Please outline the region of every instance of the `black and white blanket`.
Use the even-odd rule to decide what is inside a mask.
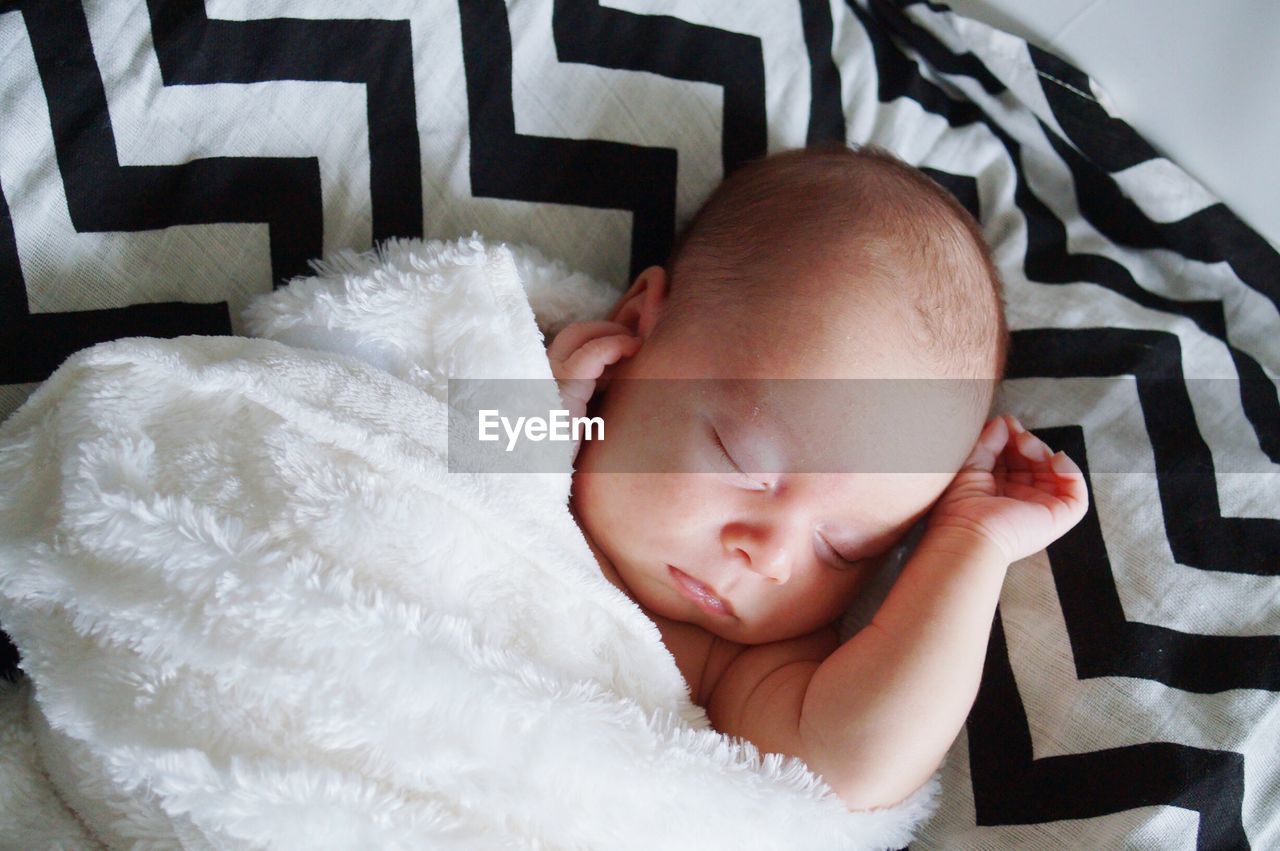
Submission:
[[[632,272],[664,260],[676,231],[725,172],[770,151],[834,139],[882,145],[924,169],[976,213],[997,253],[1014,341],[1002,406],[1082,463],[1093,502],[1085,521],[1045,553],[1014,567],[1004,589],[978,700],[944,767],[941,805],[913,848],[1268,848],[1280,845],[1280,373],[1280,254],[1110,112],[1085,75],[1053,56],[932,3],[873,0],[747,4],[716,0],[387,1],[334,4],[308,0],[0,0],[0,417],[9,413],[72,352],[108,338],[237,332],[246,301],[307,271],[309,259],[398,237],[452,238],[476,229],[492,238],[530,244],[620,288]]]

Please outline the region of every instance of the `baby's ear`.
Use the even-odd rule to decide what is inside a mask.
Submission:
[[[651,266],[642,271],[629,289],[614,306],[609,319],[625,326],[634,334],[646,339],[656,325],[662,310],[666,303],[668,291],[668,280],[664,269],[659,266]]]

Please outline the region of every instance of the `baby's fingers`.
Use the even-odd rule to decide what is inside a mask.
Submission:
[[[1065,459],[1070,466],[1064,466],[1063,471],[1079,473],[1079,469],[1061,452],[1056,453],[1043,441],[1024,427],[1014,417],[1008,417],[1011,423],[1011,438],[1006,460],[1010,471],[1022,471],[1038,474],[1051,470],[1056,471],[1055,458]]]
[[[601,320],[597,321],[574,323],[567,326],[554,338],[548,347],[547,353],[554,375],[559,379],[593,379],[599,376],[605,367],[621,358],[635,353],[639,346],[639,339],[631,336],[627,327],[619,323]],[[608,343],[601,343],[600,340],[614,340]]]
[[[588,340],[596,337],[628,333],[628,329],[620,323],[604,320],[593,321],[573,322],[564,327],[553,339],[548,348],[548,352],[566,357]]]
[[[640,346],[640,339],[629,334],[597,337],[586,341],[561,362],[557,371],[553,361],[553,372],[559,379],[595,379],[600,377],[606,367],[619,361],[624,357],[634,355]]]
[[[1075,462],[1061,450],[1051,456],[1049,463],[1053,473],[1057,477],[1058,494],[1059,498],[1066,502],[1082,516],[1088,504],[1088,494],[1083,473]]]
[[[992,472],[1009,439],[1009,431],[1004,417],[994,417],[986,423],[973,449],[964,463],[963,468],[977,469],[987,472]]]
[[[1053,453],[1047,445],[1023,426],[1017,418],[1007,414],[1005,418],[1008,424],[1010,432],[1009,451],[1004,455],[1008,472],[1024,474],[1044,467]]]
[[[1010,445],[1010,451],[1006,453],[1008,463],[1007,482],[1028,486],[1064,505],[1069,513],[1074,516],[1073,523],[1083,514],[1089,500],[1083,474],[1075,462],[1062,451],[1055,452],[1037,437],[1024,429],[1017,421]]]

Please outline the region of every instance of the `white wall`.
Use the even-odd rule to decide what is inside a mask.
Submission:
[[[1274,245],[1280,247],[1280,2],[1274,0],[948,0],[952,9],[1019,35],[1068,59],[1095,79],[1112,98],[1116,111],[1160,151],[1191,173]]]

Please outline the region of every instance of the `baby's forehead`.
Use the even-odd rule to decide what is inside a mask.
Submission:
[[[802,379],[938,377],[936,363],[919,358],[913,347],[913,334],[895,311],[882,305],[832,298],[828,304],[812,299],[761,299],[718,310],[708,308],[705,318],[681,328],[679,347],[682,356],[674,361],[673,370],[689,378]]]
[[[698,298],[673,299],[669,309],[675,314],[687,313],[689,319],[705,333],[708,341],[724,346],[771,343],[782,348],[829,337],[828,343],[844,340],[862,340],[878,329],[898,338],[910,335],[915,284],[911,270],[861,264],[852,260],[837,263],[828,258],[810,261],[801,252],[748,269],[718,270],[711,280],[680,281],[673,285],[677,294],[682,286],[700,291]]]

